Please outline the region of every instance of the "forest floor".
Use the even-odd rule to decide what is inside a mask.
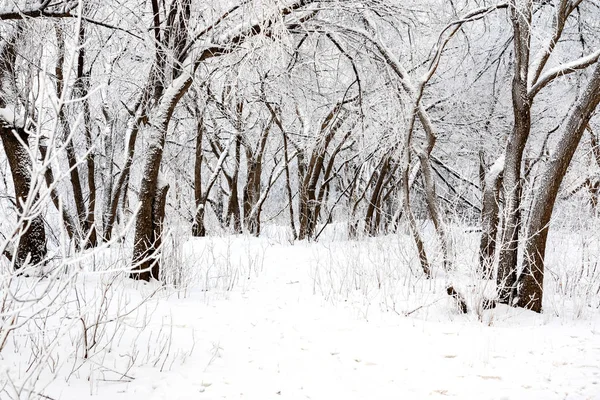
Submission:
[[[94,398],[99,400],[204,399],[446,399],[600,399],[600,311],[588,309],[580,319],[549,312],[542,314],[500,306],[494,310],[459,314],[443,289],[446,277],[410,284],[393,306],[374,293],[367,302],[365,294],[378,292],[364,289],[366,284],[347,276],[325,283],[323,276],[341,275],[330,263],[323,263],[327,253],[335,259],[337,252],[325,245],[297,244],[293,246],[261,240],[228,238],[191,242],[192,264],[206,261],[208,247],[215,266],[221,261],[219,272],[245,263],[246,269],[234,270],[238,277],[229,290],[194,287],[182,292],[154,298],[145,312],[149,315],[145,333],[127,341],[133,334],[136,323],[126,324],[114,350],[102,353],[101,360],[84,364],[73,373],[72,367],[63,368],[43,390],[44,397],[54,399]],[[126,282],[119,293],[148,290],[157,285]],[[123,371],[124,360],[146,354],[145,361]],[[4,352],[2,362],[16,369],[19,358]],[[344,292],[346,279],[353,281],[360,293]],[[347,248],[341,248],[349,259],[354,257]],[[388,287],[402,283],[391,282]]]

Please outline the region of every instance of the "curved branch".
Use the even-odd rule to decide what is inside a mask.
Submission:
[[[579,70],[584,69],[598,62],[600,58],[600,49],[588,55],[587,55],[568,63],[562,64],[557,67],[550,70],[540,77],[538,81],[529,89],[529,97],[532,98],[542,89],[557,78],[563,76],[570,74]]]

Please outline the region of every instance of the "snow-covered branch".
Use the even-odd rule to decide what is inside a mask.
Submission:
[[[551,69],[542,75],[529,91],[529,95],[532,99],[542,89],[557,78],[570,74],[579,70],[584,69],[598,62],[600,55],[600,49],[592,53],[567,63],[562,64],[556,67]]]
[[[51,0],[44,0],[36,6],[32,7],[31,6],[20,8],[17,3],[11,9],[6,9],[0,8],[0,20],[19,20],[27,18],[34,18],[43,17],[58,18],[73,17],[72,11],[76,8],[79,3],[77,0],[64,0],[53,3]]]

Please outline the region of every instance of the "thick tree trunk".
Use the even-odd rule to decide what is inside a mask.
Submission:
[[[154,245],[155,249],[161,249],[162,245],[163,226],[164,222],[166,206],[166,201],[169,188],[169,184],[166,184],[158,188],[152,204],[152,215],[154,227]],[[150,271],[151,275],[149,276],[158,280],[160,277],[160,265],[157,259],[152,265]],[[158,253],[156,253],[152,256],[158,257]]]
[[[13,259],[15,269],[18,269],[28,264],[33,265],[43,263],[47,253],[45,228],[43,218],[39,211],[34,213],[30,208],[37,199],[37,193],[31,193],[31,183],[32,161],[29,150],[25,147],[28,143],[28,135],[23,126],[18,126],[26,121],[8,120],[4,118],[10,118],[2,113],[0,120],[0,136],[11,172],[15,194],[15,202],[19,216],[19,225],[14,233],[16,234],[17,246],[14,254],[8,254],[7,250],[3,253]],[[10,93],[16,93],[16,88],[11,87],[15,81],[15,67],[17,54],[15,43],[22,30],[22,26],[17,24],[12,34],[8,30],[0,44],[0,110],[6,109],[10,102],[5,96]],[[35,196],[32,200],[29,196]]]
[[[508,139],[505,152],[505,166],[503,176],[503,190],[504,198],[503,225],[497,279],[499,301],[503,303],[510,303],[515,292],[516,285],[521,212],[520,208],[522,191],[521,170],[524,149],[531,130],[531,101],[528,91],[528,81],[532,0],[527,0],[522,3],[513,0],[510,7],[511,17],[513,25],[514,37],[515,69],[512,84],[512,95],[514,119],[514,125],[513,130]]]
[[[157,197],[157,192],[159,172],[165,141],[167,125],[157,127],[153,127],[150,137],[151,142],[148,149],[144,169],[139,196],[139,209],[136,220],[134,248],[134,269],[131,274],[132,279],[139,279],[148,281],[152,277],[158,280],[159,260],[156,254],[158,249],[156,241],[158,227],[154,219],[155,211],[154,203]]]
[[[549,226],[558,191],[582,136],[591,117],[600,102],[600,63],[597,63],[595,70],[583,94],[569,116],[560,140],[552,157],[542,176],[540,185],[533,203],[527,231],[528,237],[526,244],[523,271],[519,277],[517,305],[538,312],[542,310],[544,270],[544,259]]]
[[[9,128],[5,126],[14,121],[0,121],[0,136],[11,171],[15,192],[15,200],[19,214],[20,224],[16,233],[18,237],[18,244],[14,256],[14,265],[17,270],[27,264],[34,265],[43,263],[47,252],[46,243],[46,236],[43,218],[40,214],[31,215],[29,209],[24,209],[23,205],[27,203],[30,195],[32,163],[27,149],[22,146],[27,143],[28,136],[23,128]],[[37,194],[33,200],[37,200]]]
[[[158,280],[160,268],[157,243],[160,243],[160,226],[162,222],[155,219],[157,213],[156,209],[161,203],[156,199],[161,199],[163,186],[159,187],[158,178],[169,124],[176,106],[192,83],[192,77],[188,75],[183,75],[172,82],[166,95],[163,96],[155,107],[153,119],[149,127],[149,141],[139,194],[139,209],[136,219],[133,254],[133,268],[129,277],[136,279],[148,280],[152,277]]]

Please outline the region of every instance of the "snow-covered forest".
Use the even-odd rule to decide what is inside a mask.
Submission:
[[[438,399],[600,399],[600,0],[0,0],[0,399]]]

